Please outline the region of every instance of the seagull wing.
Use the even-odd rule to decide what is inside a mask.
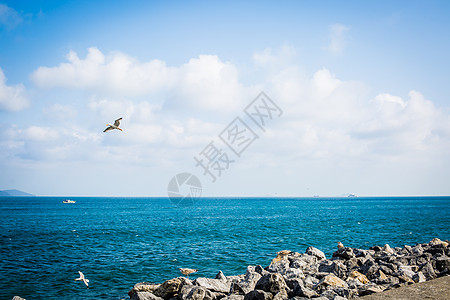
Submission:
[[[118,127],[120,124],[120,120],[122,120],[122,118],[118,118],[120,119],[115,120],[114,125]]]
[[[110,126],[106,128],[103,132],[107,132],[107,131],[115,129],[114,128]]]

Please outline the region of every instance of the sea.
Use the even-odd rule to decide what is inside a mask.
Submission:
[[[265,268],[280,250],[289,250],[303,253],[309,245],[321,249],[329,259],[340,241],[346,246],[367,249],[372,246],[389,244],[392,248],[425,243],[436,237],[443,240],[450,239],[450,197],[349,197],[325,198],[198,198],[193,205],[176,206],[167,198],[95,197],[1,197],[0,205],[0,299],[11,299],[16,295],[29,299],[129,299],[127,292],[138,282],[160,283],[181,275],[178,268],[194,268],[200,270],[189,277],[214,277],[221,270],[226,276],[244,274],[248,265],[261,265]],[[79,270],[90,280],[88,289],[82,282],[73,280],[79,276]],[[66,198],[77,202],[72,204],[63,204]]]

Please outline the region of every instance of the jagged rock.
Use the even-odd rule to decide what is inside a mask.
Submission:
[[[427,280],[431,280],[436,278],[437,276],[433,268],[431,263],[429,262],[425,263],[420,269],[420,271],[424,274],[427,279]]]
[[[302,279],[306,277],[301,269],[291,268],[283,275],[286,278],[284,279],[298,278]]]
[[[216,279],[223,281],[227,281],[227,279],[223,272],[222,271],[218,271],[220,272],[215,276],[215,280]]]
[[[195,287],[191,288],[185,299],[186,300],[202,300],[205,298],[206,290],[204,287],[198,286],[193,286]]]
[[[370,294],[382,292],[383,290],[382,288],[372,283],[370,283],[358,288],[358,294],[361,296],[370,295]]]
[[[228,293],[230,289],[230,285],[223,281],[218,279],[214,279],[208,278],[198,277],[200,278],[195,279],[193,283],[195,285],[203,287],[211,291],[226,293]]]
[[[347,281],[350,280],[356,280],[362,283],[363,284],[369,283],[369,281],[367,277],[363,274],[357,271],[354,271],[349,274]]]
[[[382,247],[378,246],[372,246],[374,247],[370,247],[369,249],[375,251],[375,254],[377,252],[381,252],[382,251]]]
[[[347,260],[355,257],[355,255],[352,248],[344,247],[337,250],[337,251],[333,253],[332,257],[335,258],[341,258],[345,260]]]
[[[386,253],[393,254],[395,253],[393,249],[387,244],[386,243],[382,249],[382,251]]]
[[[365,275],[370,279],[372,279],[374,274],[378,271],[379,267],[373,259],[369,259],[361,266],[359,271]]]
[[[442,256],[435,259],[436,269],[441,273],[440,275],[450,274],[450,258],[446,256]]]
[[[321,290],[329,286],[334,287],[344,287],[344,288],[348,287],[347,283],[338,277],[332,274],[329,274],[320,280],[320,281],[316,286],[316,290]]]
[[[317,285],[320,281],[320,280],[310,275],[307,275],[303,281],[303,282],[307,287],[312,288]]]
[[[272,274],[268,274],[261,277],[256,284],[255,289],[257,289],[276,294],[277,293],[287,288],[287,285],[284,279],[280,274],[276,273],[270,273]]]
[[[271,272],[272,273],[279,273],[283,275],[289,270],[289,262],[287,259],[285,260],[278,261],[274,263],[271,263],[267,269],[267,271]]]
[[[450,245],[447,242],[443,241],[438,238],[433,238],[435,239],[431,240],[429,244],[433,246],[440,245],[444,245],[442,246],[447,247]]]
[[[158,288],[154,290],[153,294],[159,297],[164,298],[169,298],[179,293],[184,282],[187,282],[182,279],[188,279],[181,277],[180,277],[168,280],[161,284]]]
[[[225,298],[222,299],[229,300],[244,300],[244,296],[243,295],[239,295],[232,294],[230,295],[229,295]]]
[[[411,248],[411,253],[416,256],[421,256],[424,252],[424,250],[421,244],[419,244]]]
[[[302,270],[303,271],[314,271],[314,267],[319,259],[315,256],[306,254],[302,254],[302,255],[294,257],[291,261],[290,266],[290,268],[297,268]]]
[[[323,297],[325,297],[327,299],[333,299],[337,296],[339,296],[332,290],[324,290],[326,291],[322,292],[320,296]]]
[[[310,298],[318,296],[318,294],[312,289],[305,286],[303,281],[300,279],[294,279],[286,281],[286,282],[290,290],[290,293],[291,297],[299,296],[303,297]]]
[[[271,300],[273,297],[274,296],[270,293],[262,290],[254,290],[249,293],[245,295],[244,300]]]
[[[267,272],[261,265],[256,265],[254,270],[261,275],[264,275],[268,274],[268,270]]]
[[[272,300],[283,300],[288,299],[288,295],[286,291],[284,290],[283,290],[279,292],[274,295]]]
[[[412,278],[415,283],[425,282],[426,280],[426,276],[425,278],[424,274],[420,271],[416,273],[415,274]]]
[[[414,277],[415,273],[415,272],[412,271],[411,266],[400,266],[398,272],[400,275],[404,275],[411,279]]]
[[[134,285],[134,286],[128,293],[128,294],[131,298],[133,294],[139,292],[148,292],[153,293],[160,285],[161,284],[157,284],[145,282],[141,282]]]
[[[331,300],[347,300],[348,298],[337,295]]]
[[[241,295],[231,294],[229,295],[225,298],[223,299],[228,300],[244,300],[244,295]]]
[[[156,296],[152,293],[148,292],[134,292],[130,298],[130,300],[163,300],[163,298]]]
[[[255,289],[256,284],[261,277],[262,277],[259,273],[255,272],[251,272],[247,271],[247,272],[244,279],[237,283],[232,283],[231,285],[230,292],[232,293],[244,295]]]
[[[311,255],[312,255],[318,258],[318,260],[326,259],[326,257],[324,253],[318,249],[314,247],[311,246],[306,249],[306,254]]]
[[[345,277],[347,272],[347,268],[344,264],[339,261],[331,261],[325,260],[320,264],[318,269],[320,273],[321,272],[332,273],[341,278]]]

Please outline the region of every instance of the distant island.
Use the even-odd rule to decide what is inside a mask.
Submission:
[[[35,195],[28,193],[15,189],[10,189],[8,190],[0,190],[0,197],[8,197],[12,196],[19,197],[31,197],[35,196]]]

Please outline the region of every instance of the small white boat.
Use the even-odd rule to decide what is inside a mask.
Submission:
[[[76,201],[68,199],[64,200],[63,199],[63,203],[76,203]]]

